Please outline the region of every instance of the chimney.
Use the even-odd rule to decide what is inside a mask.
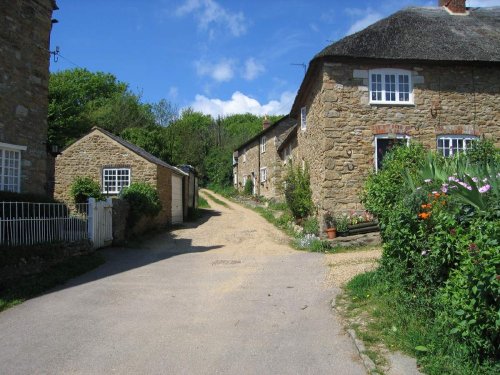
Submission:
[[[267,115],[266,115],[263,121],[263,130],[267,129],[271,124],[271,123],[267,117]]]
[[[439,0],[439,6],[444,7],[449,11],[452,13],[457,13],[462,14],[467,13],[466,4],[465,6],[466,0]]]

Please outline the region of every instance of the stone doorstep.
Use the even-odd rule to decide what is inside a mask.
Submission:
[[[381,238],[379,232],[372,232],[370,233],[360,234],[349,236],[341,237],[337,237],[333,239],[327,239],[331,246],[352,247],[371,245],[379,245],[382,243]]]

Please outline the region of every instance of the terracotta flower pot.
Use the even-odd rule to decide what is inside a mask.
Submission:
[[[326,231],[328,239],[332,239],[336,238],[337,233],[336,228],[327,228]]]

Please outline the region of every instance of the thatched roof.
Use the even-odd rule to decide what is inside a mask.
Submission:
[[[487,62],[500,62],[500,7],[482,8],[470,8],[468,15],[452,15],[443,8],[422,8],[410,7],[397,12],[352,35],[346,37],[324,49],[314,59],[328,56],[343,57],[353,57],[402,60],[420,60],[474,62],[478,61]]]
[[[441,7],[410,7],[397,12],[352,35],[347,36],[325,48],[312,59],[291,110],[291,116],[297,116],[304,96],[308,91],[313,78],[318,74],[322,62],[327,61],[338,62],[360,60],[389,64],[409,62],[428,64],[476,64],[494,66],[500,66],[500,7],[478,8],[468,8],[468,13],[461,15],[450,14],[447,10]]]

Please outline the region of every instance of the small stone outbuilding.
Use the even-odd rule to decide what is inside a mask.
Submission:
[[[150,184],[157,189],[162,203],[162,211],[155,217],[153,225],[158,226],[182,223],[184,215],[183,180],[187,173],[159,159],[141,148],[126,141],[100,128],[94,127],[90,133],[84,136],[68,147],[56,158],[55,177],[55,189],[54,198],[71,204],[70,187],[77,176],[87,176],[99,182],[103,193],[108,196],[117,196],[123,187],[129,186],[133,182],[141,182]]]

